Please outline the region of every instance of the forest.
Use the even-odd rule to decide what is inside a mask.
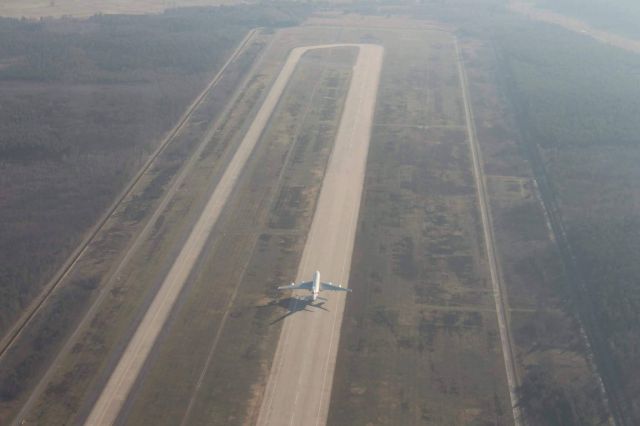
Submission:
[[[640,416],[640,331],[638,327],[640,314],[640,201],[640,120],[640,57],[597,43],[590,38],[545,25],[530,25],[526,27],[508,28],[494,32],[494,44],[501,63],[506,90],[513,106],[524,143],[539,158],[544,178],[549,184],[549,193],[545,194],[553,216],[556,207],[562,232],[566,234],[569,264],[575,264],[576,275],[569,291],[568,305],[578,312],[591,338],[599,369],[614,397],[618,412],[628,424],[636,424]],[[525,383],[523,387],[533,389],[537,384]],[[531,378],[540,383],[540,374]]]
[[[60,18],[34,21],[0,18],[0,236],[0,338],[24,308],[39,292],[153,151],[167,131],[173,127],[187,106],[205,86],[250,28],[286,26],[298,22],[308,11],[308,6],[276,3],[265,6],[223,6],[215,8],[191,8],[170,10],[162,14],[140,16],[98,15],[88,19]]]

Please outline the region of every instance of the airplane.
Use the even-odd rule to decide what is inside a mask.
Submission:
[[[312,292],[312,302],[319,298],[318,297],[320,291],[342,291],[351,292],[352,290],[348,288],[344,288],[340,285],[335,285],[331,282],[327,283],[320,281],[320,274],[317,270],[313,275],[312,281],[303,282],[297,285],[294,283],[285,286],[281,286],[276,289],[281,290],[294,290],[303,289],[308,290]]]

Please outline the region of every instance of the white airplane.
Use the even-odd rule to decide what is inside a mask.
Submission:
[[[340,285],[335,285],[331,283],[320,282],[320,274],[317,270],[313,275],[312,281],[303,282],[297,285],[294,283],[285,286],[281,286],[276,289],[281,290],[294,290],[303,289],[308,290],[312,292],[312,301],[315,301],[318,297],[320,291],[342,291],[351,292],[352,290],[348,288],[344,288]]]

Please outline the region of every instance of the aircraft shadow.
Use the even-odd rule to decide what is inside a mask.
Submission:
[[[324,301],[314,303],[314,301],[310,298],[303,298],[289,297],[281,299],[274,303],[274,304],[279,306],[287,310],[287,313],[278,318],[269,324],[272,325],[279,322],[292,315],[303,311],[312,312],[312,309],[306,309],[309,307],[316,308],[329,312],[324,306]]]

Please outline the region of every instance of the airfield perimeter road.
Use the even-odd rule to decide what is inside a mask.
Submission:
[[[315,270],[320,270],[323,281],[332,281],[346,286],[349,276],[369,144],[371,127],[383,58],[383,47],[374,45],[349,45],[359,47],[359,55],[353,70],[352,78],[331,158],[325,176],[311,227],[297,273],[297,280],[308,280]],[[345,301],[345,293],[334,294],[320,293],[328,300],[319,307],[310,305],[293,315],[285,319],[258,419],[258,425],[324,425],[327,418],[341,324]]]
[[[515,426],[521,426],[523,421],[518,400],[517,389],[519,385],[516,364],[511,335],[509,330],[508,305],[508,300],[497,258],[496,248],[494,242],[492,219],[488,199],[481,151],[477,139],[472,107],[470,101],[466,74],[463,64],[462,55],[456,38],[455,43],[458,70],[461,87],[469,145],[471,153],[474,178],[476,182],[479,208],[481,216],[487,258],[496,309],[499,333],[505,367],[510,399]]]
[[[43,290],[25,310],[15,323],[5,334],[0,341],[0,360],[7,351],[57,287],[68,276],[80,259],[86,252],[90,244],[104,227],[109,219],[113,216],[117,209],[132,192],[136,185],[149,170],[160,155],[185,125],[193,112],[203,101],[206,96],[218,83],[229,65],[238,58],[240,54],[258,31],[252,28],[210,82],[187,108],[176,124],[167,134],[155,150],[151,154],[140,170],[136,173],[106,212],[91,230],[52,278],[45,286]],[[171,197],[165,197],[168,201]],[[156,211],[162,211],[159,207]],[[148,222],[153,223],[154,219]]]
[[[244,166],[265,128],[301,56],[310,49],[324,47],[338,47],[342,45],[321,46],[297,48],[292,51],[228,166],[206,205],[202,214],[170,270],[94,406],[86,422],[87,425],[102,425],[114,423],[184,284],[203,248]],[[336,143],[337,147],[347,144],[340,155],[336,150],[332,156],[345,159],[344,164],[336,160],[332,161],[334,173],[327,173],[323,188],[342,187],[335,192],[346,201],[348,225],[343,228],[341,223],[336,224],[336,235],[342,242],[350,240],[345,235],[350,230],[354,235],[369,137],[369,132],[381,60],[381,47],[362,46],[354,72],[355,77],[352,81]],[[345,262],[345,257],[350,260],[351,250],[347,255],[340,257],[340,262]],[[343,210],[339,202],[333,204],[333,209]],[[357,141],[362,143],[352,147],[348,141]],[[324,209],[331,208],[328,204],[334,199],[324,203]],[[352,181],[357,183],[357,188],[352,188]],[[349,247],[353,247],[353,237],[351,237]],[[324,226],[334,226],[332,221]],[[341,179],[346,180],[341,187]]]

